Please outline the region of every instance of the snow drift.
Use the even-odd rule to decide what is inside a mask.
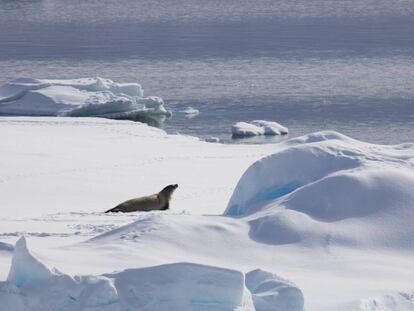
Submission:
[[[414,242],[411,238],[414,233],[413,223],[414,217],[414,145],[408,144],[393,146],[382,146],[363,143],[334,132],[321,132],[290,140],[283,145],[279,151],[256,162],[246,171],[238,183],[225,212],[227,216],[245,217],[251,226],[250,235],[256,241],[273,244],[308,243],[322,245],[335,244],[414,249]]]
[[[414,292],[394,292],[374,297],[361,299],[354,302],[348,303],[338,307],[338,311],[346,311],[350,310],[361,311],[392,311],[396,310],[401,311],[410,311],[414,310]]]
[[[111,118],[168,117],[172,114],[166,110],[162,99],[154,96],[144,98],[141,86],[136,83],[116,83],[111,80],[97,77],[98,78],[88,78],[68,80],[35,79],[23,78],[17,79],[7,83],[0,87],[0,114],[10,115],[55,116],[75,116],[79,117],[92,116],[98,116]]]
[[[238,271],[190,263],[179,263],[136,269],[130,269],[100,276],[77,276],[73,278],[68,275],[55,271],[50,270],[31,254],[27,248],[25,238],[20,238],[16,245],[9,276],[7,282],[0,282],[0,300],[4,309],[17,311],[34,310],[102,310],[119,311],[124,310],[161,311],[166,310],[195,311],[199,310],[208,311],[269,311],[273,310],[304,311],[303,296],[300,290],[290,282],[265,271],[257,270],[244,274]]]
[[[255,120],[249,123],[245,122],[238,122],[232,126],[232,135],[237,138],[265,135],[284,135],[288,134],[288,129],[276,122],[267,121],[259,120]]]

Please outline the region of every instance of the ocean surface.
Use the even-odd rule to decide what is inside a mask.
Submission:
[[[378,143],[391,144],[414,141],[414,2],[410,0],[350,0],[346,1],[326,0],[260,0],[256,1],[234,0],[110,0],[0,0],[0,84],[19,77],[48,78],[71,78],[99,76],[123,82],[140,82],[146,94],[162,96],[174,116],[163,125],[167,132],[194,135],[202,138],[219,137],[223,142],[238,143],[265,143],[280,139],[231,140],[231,125],[238,121],[260,119],[276,121],[288,127],[292,137],[319,130],[336,130],[361,140]],[[188,119],[181,111],[189,106],[199,109],[200,115]]]

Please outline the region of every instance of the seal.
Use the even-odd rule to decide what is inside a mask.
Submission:
[[[108,210],[104,213],[113,212],[123,212],[123,213],[139,211],[165,210],[169,209],[169,203],[171,199],[173,192],[178,188],[178,184],[173,184],[167,186],[158,193],[151,195],[143,197],[131,199],[124,202],[111,209]]]

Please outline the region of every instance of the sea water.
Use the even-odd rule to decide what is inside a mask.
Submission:
[[[163,126],[167,132],[194,135],[202,138],[217,137],[226,142],[238,143],[242,142],[263,143],[276,141],[280,139],[231,140],[231,125],[238,121],[248,121],[259,119],[275,121],[288,127],[291,137],[319,130],[336,130],[361,140],[377,143],[391,144],[414,141],[414,1],[359,0],[341,1],[318,0],[278,1],[213,0],[209,1],[193,0],[99,0],[82,1],[78,0],[1,0],[0,8],[0,84],[19,77],[48,78],[70,78],[100,76],[123,82],[140,82],[146,94],[162,96],[173,115]],[[192,117],[181,112],[190,105],[201,113]]]

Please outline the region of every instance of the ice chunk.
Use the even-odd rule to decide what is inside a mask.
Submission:
[[[304,311],[304,298],[300,289],[291,282],[283,279],[274,274],[259,269],[246,273],[246,286],[251,292],[253,301],[256,311]]]
[[[264,128],[245,122],[238,122],[232,126],[232,135],[235,137],[246,137],[253,136],[264,135]]]
[[[213,311],[254,310],[249,293],[244,287],[244,275],[237,271],[189,263],[172,264],[140,269],[126,270],[115,275],[107,275],[111,278],[115,278],[115,284],[124,309],[147,311],[151,310],[164,311],[174,310],[187,311],[194,310]]]
[[[16,243],[11,266],[7,280],[12,283],[17,287],[21,287],[31,282],[46,280],[50,278],[53,274],[47,267],[32,255],[29,251],[27,247],[25,238],[21,237]]]
[[[288,129],[276,122],[267,121],[259,120],[255,120],[249,123],[245,122],[238,122],[232,126],[232,133],[233,137],[247,137],[265,135],[283,135],[288,134]]]
[[[160,115],[164,115],[168,117],[170,117],[172,113],[167,111],[164,106],[164,102],[162,98],[155,96],[151,96],[149,97],[137,100],[138,103],[144,105],[144,110],[148,113]]]
[[[190,106],[186,107],[183,111],[182,109],[182,112],[187,115],[191,115],[194,116],[199,114],[200,112],[199,110],[194,108]]]
[[[284,135],[288,134],[288,129],[285,127],[276,122],[260,120],[255,120],[250,123],[264,129],[264,135]]]

